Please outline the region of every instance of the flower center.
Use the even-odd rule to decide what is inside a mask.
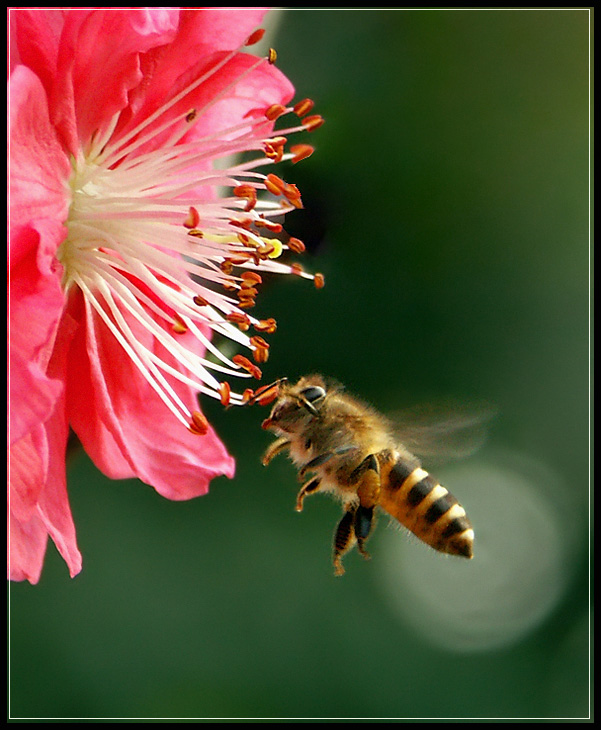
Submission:
[[[278,104],[245,116],[238,124],[203,137],[193,132],[196,122],[236,84],[262,64],[274,61],[274,53],[257,61],[227,85],[202,109],[190,109],[175,115],[172,108],[231,61],[238,51],[227,55],[132,130],[117,134],[118,114],[105,129],[98,131],[74,161],[70,182],[72,197],[67,223],[68,234],[56,255],[63,266],[63,288],[79,287],[87,305],[102,320],[173,414],[194,433],[206,433],[206,422],[181,401],[174,380],[228,403],[243,404],[254,395],[250,388],[241,395],[232,392],[226,376],[261,377],[259,365],[267,360],[269,346],[262,335],[276,330],[274,319],[257,319],[250,314],[262,280],[261,272],[292,273],[312,279],[321,288],[323,276],[306,274],[298,264],[285,264],[278,260],[285,250],[301,253],[305,246],[297,239],[282,240],[281,215],[302,205],[299,190],[276,175],[259,173],[256,168],[288,159],[297,162],[312,153],[310,145],[300,144],[285,152],[286,134],[317,128],[324,120],[310,113],[313,102],[305,100],[288,109]],[[230,359],[211,342],[211,330],[250,350],[252,360],[239,353]],[[293,111],[301,121],[273,135],[274,120]],[[162,348],[148,347],[148,333]],[[156,354],[164,349],[171,359]],[[219,199],[216,190],[226,191]],[[257,334],[247,334],[252,327]]]

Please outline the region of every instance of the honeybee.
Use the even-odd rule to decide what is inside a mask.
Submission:
[[[274,432],[277,436],[264,453],[262,462],[266,467],[276,455],[287,450],[302,483],[296,502],[296,511],[302,511],[305,497],[320,492],[330,492],[342,502],[345,511],[335,530],[333,557],[335,575],[344,575],[343,556],[355,546],[365,558],[369,558],[365,546],[375,523],[375,509],[381,508],[434,550],[471,559],[473,555],[474,531],[464,509],[453,495],[422,467],[420,460],[396,439],[392,424],[372,408],[346,393],[341,386],[328,384],[320,374],[302,377],[296,384],[289,384],[285,378],[257,391],[253,401],[263,404],[274,402],[270,414],[261,424],[264,429]]]

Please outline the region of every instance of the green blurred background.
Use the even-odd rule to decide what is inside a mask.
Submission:
[[[309,499],[302,515],[295,513],[296,473],[283,457],[264,470],[258,460],[270,437],[259,428],[264,409],[224,409],[212,402],[205,404],[209,417],[238,461],[236,479],[216,479],[208,496],[186,503],[168,503],[138,481],[107,481],[81,452],[70,463],[69,488],[85,570],[73,581],[51,545],[40,584],[10,586],[10,706],[12,718],[522,718],[587,718],[589,710],[588,336],[588,172],[589,14],[586,9],[434,10],[291,9],[282,12],[275,38],[279,67],[291,77],[300,98],[311,96],[328,123],[310,137],[318,153],[283,174],[301,188],[306,209],[288,217],[286,229],[307,242],[306,268],[325,272],[327,285],[321,292],[295,277],[270,282],[259,300],[260,316],[276,316],[279,326],[263,381],[317,371],[331,375],[385,412],[448,398],[494,402],[499,411],[486,447],[473,458],[437,472],[467,507],[476,528],[476,558],[469,563],[438,555],[381,520],[370,544],[371,562],[351,553],[344,578],[333,578],[329,550],[340,507],[323,496]]]

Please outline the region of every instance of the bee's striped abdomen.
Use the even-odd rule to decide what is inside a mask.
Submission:
[[[379,504],[390,514],[422,540],[437,550],[470,558],[472,557],[474,533],[470,522],[463,508],[452,494],[414,460],[400,457],[382,472],[382,487]]]

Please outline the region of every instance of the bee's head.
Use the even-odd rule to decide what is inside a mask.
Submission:
[[[310,421],[318,416],[326,396],[325,384],[320,376],[303,377],[296,384],[291,386],[286,383],[280,386],[278,397],[268,418],[263,421],[262,428],[271,429],[288,433],[293,433],[305,428]]]

